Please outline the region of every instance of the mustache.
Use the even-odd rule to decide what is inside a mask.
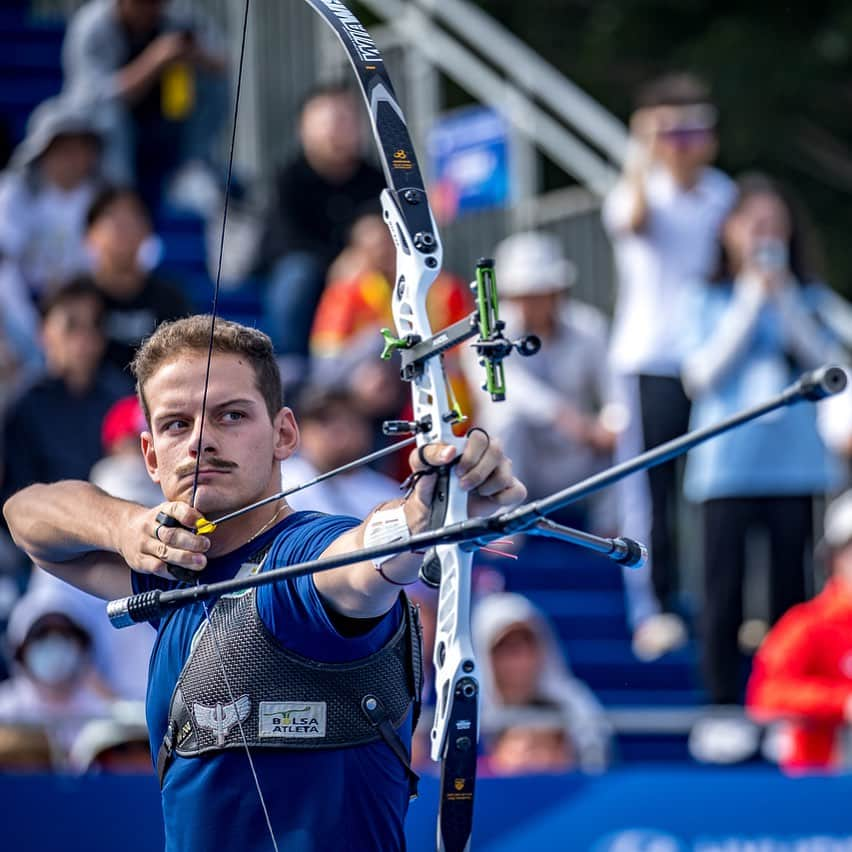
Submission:
[[[210,457],[200,463],[192,462],[178,467],[175,472],[177,477],[182,478],[190,475],[194,475],[196,468],[205,469],[232,470],[238,467],[236,463],[215,457]]]

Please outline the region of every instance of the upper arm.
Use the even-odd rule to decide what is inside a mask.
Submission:
[[[115,554],[100,551],[88,553],[76,559],[58,563],[39,560],[35,564],[56,577],[96,597],[106,600],[111,600],[127,596],[133,593],[130,569],[121,557]]]

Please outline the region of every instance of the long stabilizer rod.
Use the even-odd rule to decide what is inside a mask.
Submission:
[[[607,540],[570,530],[547,519],[546,514],[582,499],[632,474],[661,464],[716,436],[776,410],[801,401],[816,401],[840,392],[846,387],[846,375],[840,367],[828,366],[804,375],[800,380],[774,397],[704,429],[693,431],[543,499],[527,503],[509,512],[485,518],[474,518],[436,530],[413,535],[406,540],[275,569],[246,577],[164,591],[157,589],[110,602],[106,610],[114,627],[124,627],[134,623],[158,619],[174,608],[290,578],[332,569],[397,553],[421,550],[436,545],[469,542],[481,545],[509,533],[532,531],[567,539],[566,531],[573,534],[572,543],[601,552]]]

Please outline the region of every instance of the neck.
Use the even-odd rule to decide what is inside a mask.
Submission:
[[[674,181],[681,190],[689,190],[695,187],[699,181],[703,168],[693,169],[681,171],[671,171],[670,173]]]
[[[226,555],[242,547],[267,531],[293,511],[283,498],[273,503],[226,522],[211,535],[211,546],[208,555],[209,559]]]
[[[122,295],[132,295],[139,291],[145,277],[137,265],[125,266],[127,265],[117,266],[108,261],[102,260],[95,271],[95,277],[98,282],[108,284],[104,288],[106,292],[112,293],[117,290]]]
[[[339,159],[322,157],[309,150],[305,150],[304,155],[309,165],[320,175],[334,182],[341,182],[353,175],[357,166],[357,160],[350,160],[343,158]]]

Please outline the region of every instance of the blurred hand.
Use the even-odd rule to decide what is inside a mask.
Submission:
[[[659,122],[657,112],[652,108],[644,108],[636,111],[632,116],[630,122],[630,143],[628,156],[625,162],[625,171],[636,174],[642,173],[649,168],[658,148],[659,130]]]
[[[152,41],[146,49],[153,58],[154,64],[161,69],[177,60],[191,58],[196,50],[195,41],[182,32],[168,32],[160,35]]]

